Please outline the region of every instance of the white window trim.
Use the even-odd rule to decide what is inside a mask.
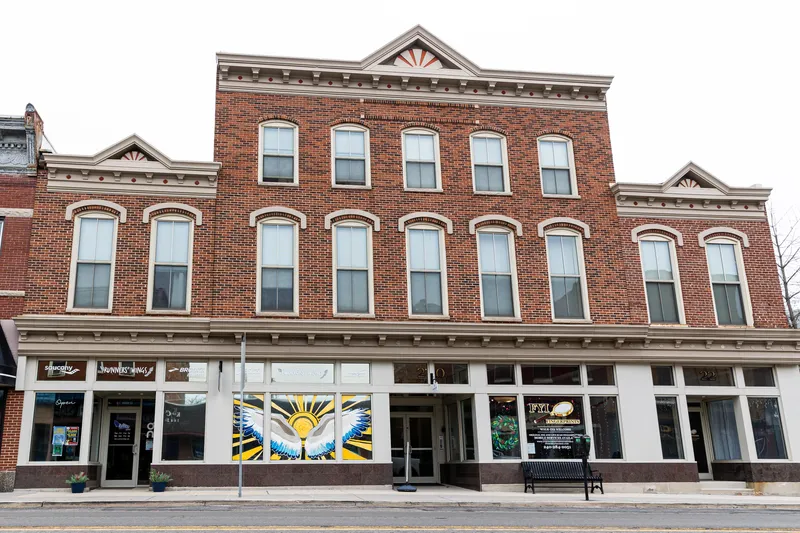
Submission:
[[[331,184],[332,188],[354,189],[371,189],[371,167],[370,144],[370,132],[368,128],[357,124],[346,123],[335,126],[331,128]],[[337,131],[358,131],[364,133],[365,169],[365,185],[336,184],[335,160],[336,162],[336,144],[335,135]]]
[[[333,278],[332,282],[333,292],[333,317],[339,317],[375,318],[374,305],[374,279],[373,256],[373,226],[362,221],[350,219],[345,219],[332,224],[332,264]],[[338,282],[337,269],[337,246],[336,227],[363,227],[367,229],[367,260],[369,309],[367,313],[338,312],[337,286]]]
[[[3,236],[5,228],[5,217],[1,216],[0,216],[0,254],[2,251],[2,246]]]
[[[741,244],[740,240],[723,237],[717,237],[703,241],[706,252],[706,263],[709,282],[709,287],[711,291],[715,322],[718,327],[731,328],[754,327],[753,316],[753,312],[747,279],[744,266]],[[708,244],[730,244],[734,246],[734,250],[737,267],[739,274],[739,285],[741,290],[743,309],[745,316],[745,325],[735,325],[729,324],[721,325],[719,322],[713,288],[714,283],[712,279],[708,257]]]
[[[667,242],[668,244],[673,277],[673,283],[675,290],[677,310],[680,325],[686,325],[684,305],[682,295],[682,288],[679,271],[676,250],[676,241],[666,236],[649,234],[640,236],[637,243],[639,249],[640,261],[642,273],[643,285],[648,316],[648,323],[653,323],[650,317],[649,301],[648,299],[646,285],[648,281],[645,274],[644,259],[642,252],[641,243],[646,241]],[[655,323],[661,325],[669,325],[672,323]]]
[[[194,228],[196,221],[188,217],[172,213],[150,218],[151,229],[148,276],[147,293],[147,302],[146,313],[151,314],[188,315],[191,313],[192,278],[193,270],[193,252]],[[186,304],[185,309],[181,310],[175,309],[153,309],[152,305],[156,248],[157,240],[157,223],[160,221],[165,221],[188,222],[189,227],[187,265],[186,294],[185,298]]]
[[[120,221],[119,218],[108,213],[99,211],[86,211],[74,217],[73,222],[73,234],[69,281],[68,288],[68,299],[66,312],[92,313],[101,314],[107,314],[112,312],[115,277],[115,272],[116,254],[118,231]],[[108,304],[107,308],[90,308],[74,307],[74,300],[76,284],[77,266],[78,253],[80,234],[80,222],[82,218],[92,218],[114,220],[110,268],[109,289]]]
[[[510,186],[510,179],[507,146],[507,140],[504,135],[494,132],[485,130],[481,130],[471,134],[469,138],[470,160],[472,179],[473,193],[483,195],[493,195],[508,196],[512,194]],[[501,140],[501,150],[504,184],[504,191],[478,191],[476,187],[475,172],[475,166],[473,144],[473,138],[496,138]]]
[[[404,190],[411,192],[443,192],[441,173],[441,164],[439,140],[439,133],[430,129],[418,127],[413,127],[402,130],[401,134],[402,166]],[[433,137],[435,176],[435,188],[415,188],[409,187],[407,179],[406,170],[407,163],[406,158],[405,142],[406,134],[421,135],[427,135]]]
[[[447,275],[447,266],[445,244],[444,229],[436,225],[424,223],[417,223],[406,226],[406,262],[408,309],[410,318],[428,320],[442,320],[450,318],[449,311],[449,305]],[[428,314],[417,314],[413,313],[413,309],[411,291],[411,260],[410,229],[423,230],[433,230],[437,231],[439,242],[439,252],[442,299],[442,314],[438,315]]]
[[[583,245],[583,235],[575,230],[564,228],[554,228],[544,232],[545,243],[547,254],[548,284],[548,288],[550,295],[550,304],[552,321],[558,323],[590,323],[592,320],[589,305],[589,300],[587,279],[585,269],[585,265]],[[584,318],[556,318],[552,286],[550,267],[550,250],[547,244],[547,237],[552,235],[569,236],[576,238],[577,244],[576,248],[578,254],[580,278],[582,286],[582,300],[584,311]]]
[[[582,198],[578,193],[576,172],[573,148],[573,143],[571,139],[565,136],[553,134],[547,134],[537,138],[537,145],[540,185],[543,197],[578,199]],[[540,145],[541,141],[561,142],[565,142],[567,145],[569,164],[571,194],[565,195],[561,194],[545,193],[544,188],[543,170]]]
[[[268,120],[259,124],[258,143],[258,167],[257,184],[265,186],[299,186],[299,127],[295,124],[291,122],[282,120]],[[265,127],[287,128],[291,128],[294,135],[293,182],[264,182],[262,177],[263,171],[263,131]]]
[[[521,321],[520,300],[519,295],[514,232],[505,227],[499,226],[486,226],[478,229],[475,233],[478,261],[478,281],[480,296],[480,301],[481,319],[484,321],[495,321],[500,322]],[[480,233],[503,233],[507,235],[509,240],[509,257],[511,269],[512,285],[513,304],[514,316],[497,317],[485,315],[484,298],[482,284],[482,275],[480,243]]]
[[[256,262],[257,272],[256,303],[255,312],[256,316],[287,317],[295,317],[299,316],[299,234],[297,222],[287,218],[277,217],[268,217],[257,222],[257,255]],[[293,260],[294,264],[293,283],[293,311],[261,311],[262,264],[262,252],[263,228],[265,224],[287,225],[292,226],[294,234],[293,237],[294,241]]]

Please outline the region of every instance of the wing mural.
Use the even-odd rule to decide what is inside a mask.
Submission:
[[[296,459],[300,458],[302,449],[302,442],[296,430],[286,422],[282,416],[276,414],[272,414],[271,419],[271,438],[270,445],[271,453],[287,459]]]
[[[238,460],[241,452],[242,459],[248,461],[262,459],[264,452],[264,394],[245,394],[244,399],[240,399],[239,395],[234,395],[233,406],[232,429],[232,460]],[[239,444],[239,426],[241,420],[243,426],[241,451]]]
[[[371,395],[342,395],[342,456],[344,460],[372,460],[372,427],[371,404]]]
[[[276,394],[271,396],[272,429],[271,434],[271,460],[327,460],[335,458],[335,396],[330,394],[319,395],[313,394]]]
[[[335,415],[331,413],[323,416],[316,427],[311,430],[306,438],[305,445],[306,456],[311,459],[317,459],[329,454],[334,453],[336,444],[335,437]]]

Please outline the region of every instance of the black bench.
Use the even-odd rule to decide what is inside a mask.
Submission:
[[[540,461],[526,461],[522,463],[526,494],[529,486],[534,494],[535,493],[534,482],[563,483],[583,483],[584,477],[582,463],[577,461],[554,461],[542,460]],[[587,465],[588,471],[587,479],[592,493],[594,493],[595,488],[599,488],[604,495],[602,474],[594,471]]]

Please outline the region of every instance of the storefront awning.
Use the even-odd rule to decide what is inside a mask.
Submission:
[[[14,387],[16,380],[16,371],[17,369],[16,360],[13,354],[9,343],[6,337],[6,333],[3,327],[0,327],[0,388],[7,387]]]

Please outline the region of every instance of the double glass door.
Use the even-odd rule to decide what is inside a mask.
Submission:
[[[141,412],[140,408],[109,408],[107,412],[105,428],[106,451],[104,461],[102,486],[110,487],[136,487],[138,478],[139,460],[140,422]]]
[[[438,476],[434,446],[433,415],[428,413],[417,413],[413,414],[392,414],[390,419],[391,435],[391,449],[394,483],[405,483],[405,470],[406,450],[409,444],[411,449],[409,464],[409,482],[414,483],[438,483]]]

